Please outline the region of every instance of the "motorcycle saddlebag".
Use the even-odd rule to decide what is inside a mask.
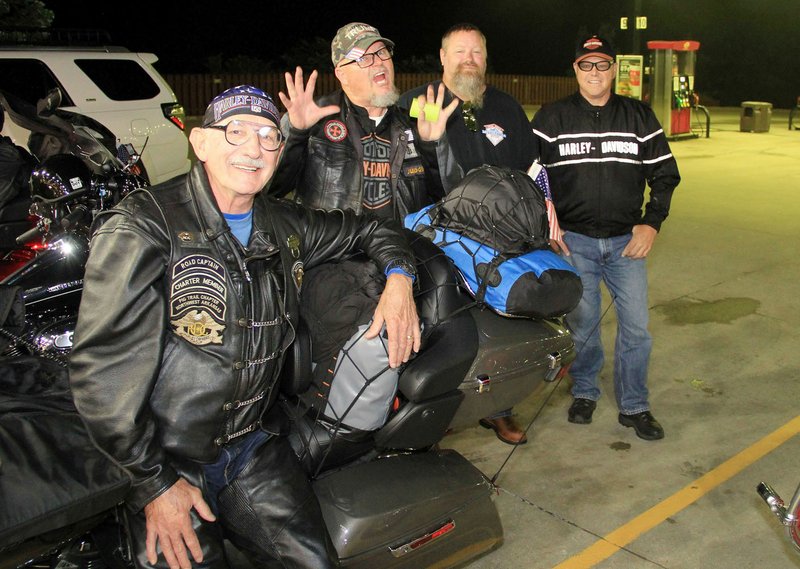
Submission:
[[[561,369],[572,362],[576,356],[571,335],[564,325],[556,320],[539,320],[501,317],[489,310],[473,307],[467,312],[475,321],[475,326],[480,332],[477,353],[468,372],[459,387],[464,398],[449,426],[454,429],[474,426],[479,419],[513,407],[527,397],[543,388],[547,382],[554,380]]]
[[[67,370],[48,361],[32,357],[0,360],[0,552],[25,540],[81,522],[112,508],[123,500],[130,485],[129,477],[94,447],[84,426],[73,406],[66,381]]]
[[[500,545],[503,538],[501,523],[492,498],[493,488],[483,474],[461,455],[450,449],[407,455],[397,455],[347,467],[317,480],[313,484],[342,567],[351,569],[445,567],[457,566]]]

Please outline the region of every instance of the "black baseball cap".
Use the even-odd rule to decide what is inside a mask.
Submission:
[[[604,56],[610,60],[614,60],[616,56],[616,51],[607,40],[596,35],[593,35],[578,43],[575,54],[575,63],[590,56]]]

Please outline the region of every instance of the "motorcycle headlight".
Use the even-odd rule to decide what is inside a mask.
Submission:
[[[75,191],[89,188],[91,183],[91,172],[84,162],[75,156],[61,154],[48,157],[31,175],[31,196],[50,199],[66,196]]]

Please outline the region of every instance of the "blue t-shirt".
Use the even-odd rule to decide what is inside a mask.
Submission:
[[[245,214],[235,214],[223,213],[223,215],[234,236],[245,246],[247,246],[252,229],[253,214],[252,209]]]

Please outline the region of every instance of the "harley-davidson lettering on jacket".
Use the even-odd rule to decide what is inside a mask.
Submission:
[[[533,118],[532,126],[535,137],[536,154],[547,169],[560,224],[563,229],[596,238],[605,238],[629,233],[634,225],[647,224],[658,230],[668,214],[673,191],[680,181],[677,165],[663,131],[651,109],[641,102],[613,94],[604,107],[594,107],[577,92],[568,97],[542,107]],[[646,182],[650,189],[650,198],[642,214]]]
[[[269,187],[269,194],[283,196],[294,190],[296,200],[309,207],[327,209],[349,209],[357,213],[365,212],[365,203],[369,204],[368,188],[364,180],[370,176],[364,154],[364,139],[372,128],[365,110],[352,104],[341,90],[319,99],[319,106],[335,104],[340,106],[340,112],[323,118],[309,129],[302,130],[291,127],[285,117],[283,127],[287,138],[282,158]],[[387,144],[386,164],[389,176],[389,186],[384,192],[392,203],[393,215],[385,216],[400,219],[440,199],[460,178],[460,172],[445,134],[437,141],[422,142],[407,115],[395,106],[390,106],[376,130]]]
[[[393,261],[414,261],[394,222],[367,220],[348,212],[312,211],[284,201],[257,196],[253,208],[253,229],[247,249],[234,238],[215,202],[202,163],[185,176],[130,195],[104,217],[93,238],[70,366],[71,385],[76,404],[97,444],[131,474],[134,485],[127,503],[137,511],[176,482],[181,461],[212,462],[226,442],[259,428],[277,434],[283,427],[281,412],[273,406],[277,393],[276,382],[285,351],[292,342],[298,317],[298,301],[304,270],[360,249],[383,268]]]

